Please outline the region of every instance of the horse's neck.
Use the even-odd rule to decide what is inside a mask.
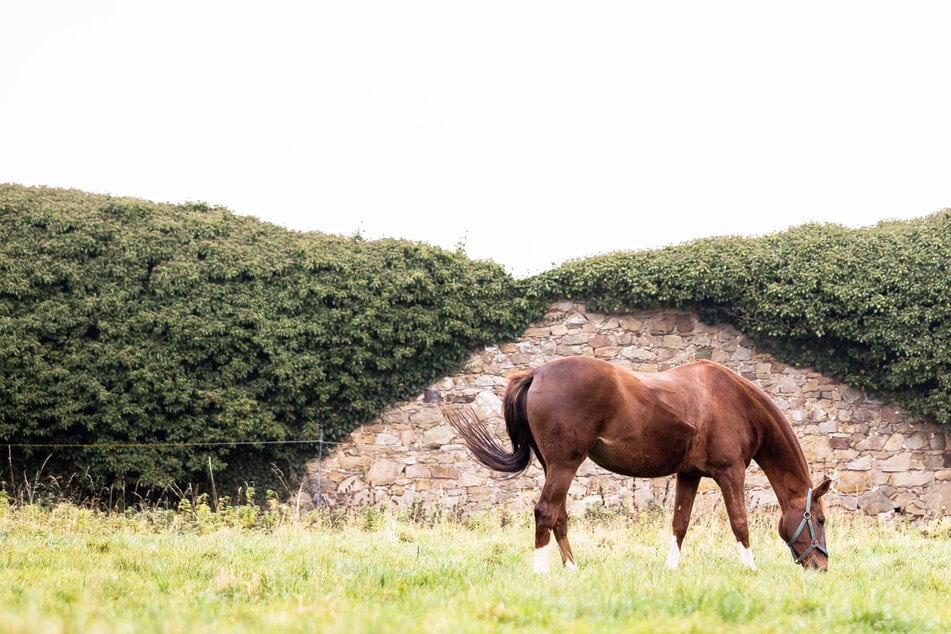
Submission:
[[[767,477],[776,495],[781,508],[785,509],[791,499],[804,496],[812,484],[809,468],[797,438],[786,420],[783,417],[781,421],[771,419],[765,423],[763,431],[764,443],[754,458]]]

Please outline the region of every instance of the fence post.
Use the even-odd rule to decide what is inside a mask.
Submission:
[[[321,502],[321,480],[322,468],[323,438],[323,431],[321,428],[319,435],[318,458],[317,483],[315,498],[315,506],[319,511]]]

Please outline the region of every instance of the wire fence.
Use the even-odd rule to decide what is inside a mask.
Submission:
[[[142,443],[126,442],[91,443],[4,443],[0,445],[15,448],[123,448],[180,447],[197,447],[202,446],[206,447],[227,446],[258,445],[277,445],[310,444],[319,445],[340,443],[324,441],[322,432],[320,438],[303,440],[282,440],[226,441],[192,442],[146,442]]]
[[[278,440],[250,440],[216,441],[162,442],[111,442],[89,443],[63,443],[59,442],[39,443],[13,443],[9,442],[0,444],[7,447],[8,453],[15,449],[119,449],[138,448],[147,449],[151,448],[196,447],[228,447],[274,445],[314,445],[317,450],[317,459],[316,484],[314,496],[314,504],[319,510],[321,503],[323,460],[326,448],[335,447],[343,443],[336,441],[328,441],[324,439],[323,431],[321,430],[317,439]]]

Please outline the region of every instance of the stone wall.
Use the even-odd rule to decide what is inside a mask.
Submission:
[[[318,478],[322,504],[456,509],[464,514],[495,506],[515,511],[531,510],[544,477],[536,462],[520,477],[508,478],[491,472],[474,461],[451,426],[444,419],[442,407],[468,406],[507,444],[501,413],[501,399],[509,374],[567,355],[591,355],[639,372],[656,372],[698,359],[709,359],[723,364],[760,385],[785,413],[800,439],[816,483],[826,474],[834,479],[834,490],[826,499],[831,506],[873,514],[939,515],[951,513],[951,429],[915,418],[893,404],[870,399],[865,393],[834,381],[810,369],[788,365],[757,351],[749,339],[727,324],[707,325],[689,313],[669,310],[618,314],[588,313],[583,305],[566,302],[554,304],[542,320],[525,330],[520,341],[487,348],[471,357],[459,373],[438,381],[416,399],[393,406],[371,424],[359,428],[330,451],[322,462],[310,461],[305,486],[315,496]],[[575,514],[592,505],[638,509],[667,505],[673,498],[673,478],[633,479],[612,474],[586,460],[569,491],[569,510]],[[775,504],[776,499],[765,477],[754,462],[747,473],[747,500],[750,508]],[[716,484],[704,477],[697,500],[698,513],[722,503]]]

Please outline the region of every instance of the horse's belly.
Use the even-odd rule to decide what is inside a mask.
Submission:
[[[684,457],[684,447],[657,447],[651,443],[631,442],[609,442],[599,439],[589,451],[589,458],[601,467],[613,472],[634,477],[659,477],[676,473],[679,469]]]

